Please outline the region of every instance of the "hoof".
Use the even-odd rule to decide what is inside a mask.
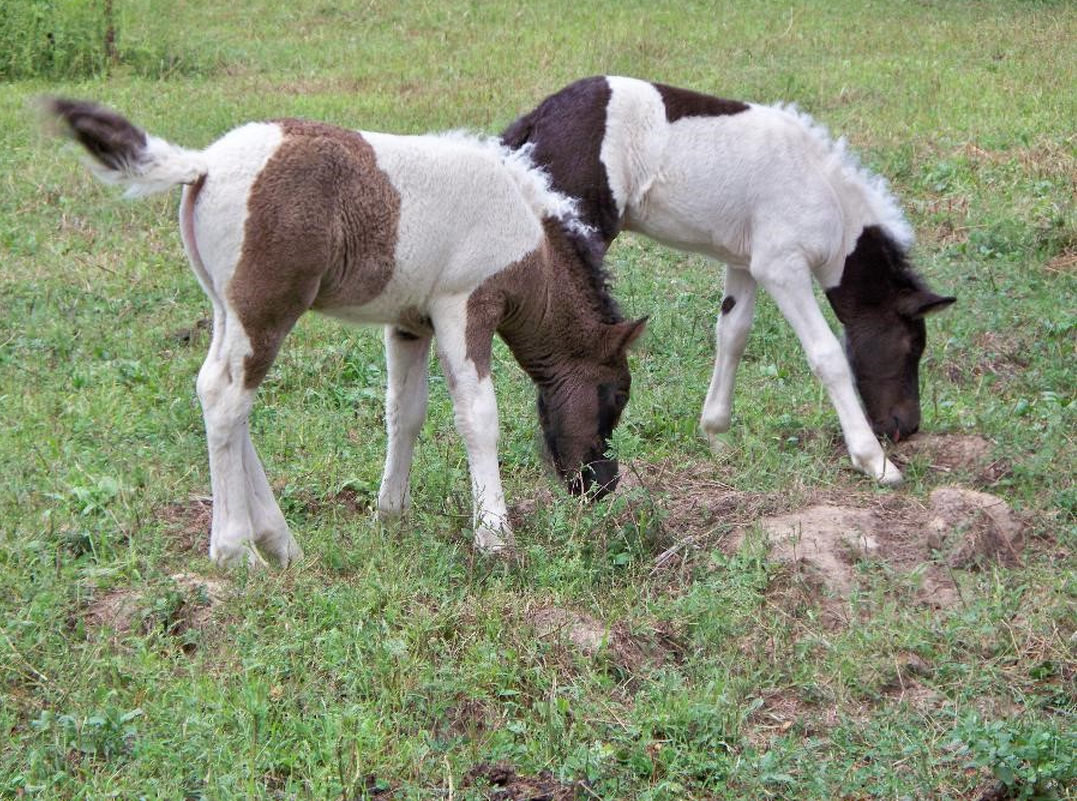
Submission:
[[[399,507],[395,507],[383,506],[379,503],[376,514],[379,522],[390,525],[399,523],[403,515],[403,509]]]
[[[719,415],[712,417],[701,417],[699,424],[700,428],[706,437],[710,440],[716,436],[728,432],[731,426],[731,417],[728,415]]]
[[[474,547],[481,553],[491,555],[497,555],[506,553],[512,550],[514,543],[511,532],[503,528],[497,530],[487,527],[480,527],[475,531],[474,540]]]
[[[730,453],[733,449],[730,437],[726,432],[718,432],[714,433],[707,433],[706,437],[712,454],[716,456],[724,456]]]
[[[378,520],[384,523],[394,523],[400,520],[410,505],[410,491],[405,491],[403,495],[382,489],[379,493],[377,504],[377,514]]]
[[[211,542],[209,557],[218,567],[225,569],[234,568],[245,562],[253,565],[257,560],[251,544],[247,539],[232,543]]]
[[[302,560],[303,556],[303,550],[289,533],[285,539],[272,543],[265,541],[260,541],[257,545],[259,552],[275,563],[282,569],[286,569],[291,565]]]
[[[901,472],[889,459],[885,459],[882,471],[874,477],[881,486],[892,487],[896,487],[902,484],[904,480]]]

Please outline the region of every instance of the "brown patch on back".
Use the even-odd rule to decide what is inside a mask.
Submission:
[[[734,115],[748,110],[749,106],[743,102],[723,99],[697,92],[657,83],[653,83],[661,96],[665,107],[667,121],[671,123],[685,117],[701,117]]]
[[[400,196],[387,177],[377,166],[373,147],[358,133],[318,122],[282,120],[284,140],[258,176],[251,189],[241,258],[227,290],[254,350],[245,364],[245,386],[256,386],[265,375],[285,334],[305,310],[364,305],[379,295],[392,276],[400,213]]]

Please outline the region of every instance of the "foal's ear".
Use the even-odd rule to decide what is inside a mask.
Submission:
[[[941,296],[929,290],[915,290],[902,297],[899,302],[899,310],[903,315],[913,319],[920,319],[930,314],[938,313],[957,301],[955,296]]]
[[[649,317],[645,316],[634,321],[629,321],[613,324],[608,327],[605,348],[606,354],[615,355],[622,353],[635,341],[642,335],[645,330]]]

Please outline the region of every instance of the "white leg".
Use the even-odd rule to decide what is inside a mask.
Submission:
[[[274,497],[264,470],[249,435],[249,424],[245,421],[242,427],[243,449],[243,461],[248,492],[247,496],[254,538],[260,551],[278,562],[282,568],[302,558],[303,552],[294,538]]]
[[[249,341],[238,318],[216,315],[214,326],[214,340],[199,374],[197,383],[207,434],[213,501],[210,555],[212,560],[223,566],[233,565],[245,557],[253,563],[255,543],[284,566],[301,556],[301,551],[291,535],[273,496],[263,469],[249,437],[248,418],[257,386],[247,386],[244,368],[250,349]]]
[[[723,307],[716,324],[716,342],[717,350],[713,373],[701,417],[701,427],[713,446],[717,445],[716,435],[726,432],[730,426],[736,372],[747,342],[753,318],[757,284],[748,271],[727,266]]]
[[[840,344],[823,317],[812,291],[811,274],[807,264],[799,257],[788,256],[775,258],[753,258],[751,270],[753,277],[772,295],[801,342],[811,368],[826,388],[838,415],[850,456],[855,466],[884,485],[897,485],[902,479],[900,472],[886,457],[859,404],[848,363]]]
[[[425,418],[428,398],[428,359],[431,337],[416,338],[403,335],[391,326],[385,328],[384,337],[388,377],[386,399],[386,423],[388,438],[386,460],[378,498],[379,516],[386,520],[399,517],[410,504],[409,477],[415,444]]]
[[[245,556],[251,559],[254,536],[247,499],[248,488],[244,462],[243,430],[253,399],[253,393],[244,389],[231,368],[238,365],[228,358],[228,347],[214,344],[198,375],[197,388],[202,405],[207,437],[213,499],[210,558],[219,565],[230,566],[240,561]]]
[[[472,482],[474,539],[476,548],[483,552],[495,553],[513,545],[497,458],[498,418],[493,384],[490,374],[480,377],[473,362],[467,356],[465,333],[467,329],[466,298],[443,303],[431,315],[438,344],[438,352],[454,404],[455,422],[467,450]]]

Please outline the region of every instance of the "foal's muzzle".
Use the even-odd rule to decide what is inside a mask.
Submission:
[[[617,460],[599,457],[588,462],[566,480],[570,493],[580,496],[586,496],[593,501],[597,501],[615,490],[619,482],[619,466]]]
[[[919,430],[920,416],[919,408],[903,408],[899,406],[894,408],[889,419],[885,421],[873,421],[872,426],[876,436],[884,436],[896,443],[915,434]]]

